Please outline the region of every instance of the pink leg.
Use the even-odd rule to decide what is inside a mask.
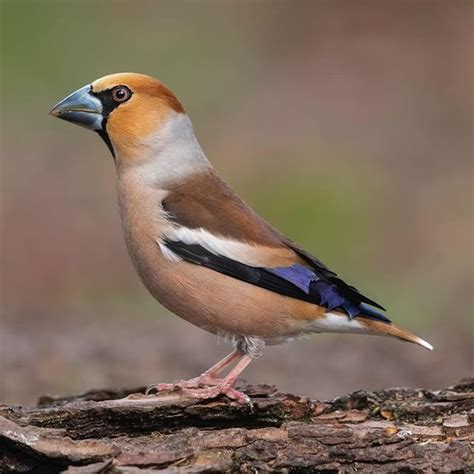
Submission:
[[[219,361],[213,366],[204,372],[200,377],[211,377],[215,380],[219,374],[229,365],[235,360],[242,357],[243,353],[239,350],[235,350]]]
[[[162,391],[172,391],[177,389],[194,388],[198,388],[207,385],[217,385],[223,380],[218,378],[219,374],[236,359],[243,356],[242,352],[236,350],[229,354],[199,376],[195,378],[186,381],[182,380],[172,383],[159,383],[148,386],[145,393],[148,394],[153,391],[159,392]]]
[[[239,376],[252,360],[251,356],[243,355],[241,359],[225,378],[220,381],[217,385],[201,388],[183,388],[182,391],[183,395],[193,397],[193,398],[204,399],[214,398],[220,395],[225,395],[230,398],[235,400],[242,404],[246,404],[250,403],[250,399],[245,393],[237,391],[233,386]]]

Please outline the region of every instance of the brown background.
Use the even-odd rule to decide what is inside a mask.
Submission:
[[[156,75],[170,86],[186,106],[207,155],[242,197],[284,232],[304,245],[343,277],[386,306],[392,319],[433,343],[435,352],[383,338],[321,335],[268,350],[245,374],[249,381],[275,383],[284,390],[324,398],[362,387],[374,389],[389,386],[444,386],[472,373],[473,252],[472,203],[473,50],[472,3],[467,1],[317,1],[207,2],[83,1],[67,2],[2,0],[2,161],[0,402],[32,403],[40,393],[72,393],[92,387],[140,385],[196,375],[230,349],[226,344],[169,314],[142,289],[126,254],[117,213],[113,164],[105,146],[93,134],[48,117],[47,111],[67,93],[111,72],[134,71]]]

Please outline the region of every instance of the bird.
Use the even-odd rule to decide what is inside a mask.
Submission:
[[[151,396],[172,390],[196,399],[210,399],[223,396],[242,404],[249,403],[249,396],[235,388],[238,377],[249,364],[262,355],[266,346],[285,342],[315,333],[347,333],[389,336],[433,350],[431,344],[392,323],[382,306],[346,282],[317,258],[269,224],[247,205],[220,176],[203,151],[194,133],[192,124],[181,102],[165,84],[151,76],[134,73],[118,73],[102,77],[80,88],[62,100],[50,110],[51,115],[94,131],[102,138],[112,155],[116,168],[119,209],[127,248],[139,277],[152,296],[173,313],[204,330],[232,341],[234,351],[194,379],[149,385],[146,393]]]

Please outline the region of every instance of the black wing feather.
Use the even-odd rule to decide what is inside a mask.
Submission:
[[[317,275],[334,284],[342,295],[349,299],[354,299],[368,304],[384,311],[387,311],[383,306],[360,293],[358,289],[347,284],[318,259],[307,252],[291,241],[284,242],[302,258],[313,267]]]
[[[366,306],[365,302],[382,309],[381,306],[364,297],[355,289],[350,287],[315,258],[313,265],[317,262],[317,268],[315,272],[315,280],[310,285],[307,293],[291,282],[264,268],[252,267],[226,257],[214,254],[198,244],[186,244],[180,241],[165,240],[164,244],[173,252],[188,262],[201,265],[231,277],[280,294],[330,308],[330,304],[323,297],[324,293],[321,289],[321,284],[326,285],[326,292],[332,293],[344,301],[340,305],[334,308],[347,313],[350,318],[360,316],[386,322],[391,322],[386,316],[373,309]]]

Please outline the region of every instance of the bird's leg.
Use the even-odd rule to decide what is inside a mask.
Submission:
[[[172,391],[177,389],[192,388],[198,388],[207,385],[218,385],[223,379],[218,378],[219,374],[236,359],[243,356],[243,353],[238,349],[229,354],[199,376],[189,380],[182,380],[172,383],[159,383],[148,386],[145,393],[148,394],[153,391],[159,392],[162,391]]]
[[[199,388],[190,388],[184,387],[182,390],[183,395],[199,399],[205,399],[214,398],[220,395],[225,395],[230,398],[235,400],[242,404],[250,404],[250,399],[246,394],[235,389],[233,386],[241,373],[253,359],[253,358],[248,355],[242,355],[241,359],[225,378],[222,379],[217,385]]]
[[[240,350],[236,349],[218,362],[199,376],[191,380],[199,383],[197,384],[213,385],[222,381],[217,377],[221,372],[233,362],[237,359],[242,358],[243,354]]]

